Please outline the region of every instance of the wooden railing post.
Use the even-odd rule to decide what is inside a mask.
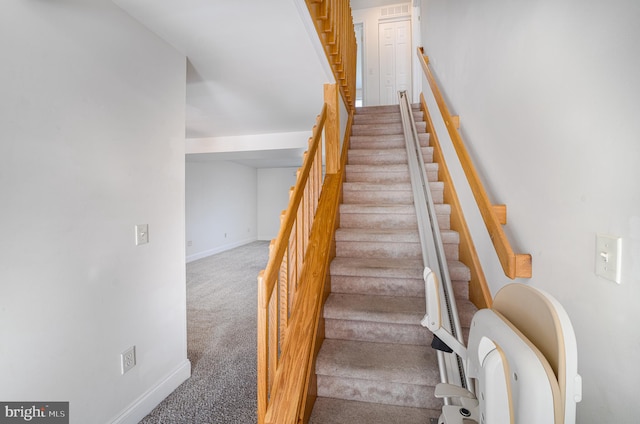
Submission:
[[[339,92],[337,84],[324,84],[324,99],[327,106],[327,116],[325,124],[325,141],[326,171],[327,174],[334,174],[339,171],[340,139],[340,130],[339,107],[338,98],[339,100]]]

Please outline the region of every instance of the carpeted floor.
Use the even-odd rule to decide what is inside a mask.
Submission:
[[[247,424],[256,423],[256,338],[257,276],[260,270],[266,268],[269,242],[258,241],[187,264],[187,311],[188,355],[192,368],[192,376],[142,420],[140,424]]]

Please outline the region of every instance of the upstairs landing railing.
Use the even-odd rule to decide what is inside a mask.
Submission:
[[[418,48],[418,55],[422,68],[432,90],[448,132],[460,161],[488,232],[492,241],[505,275],[511,279],[520,278],[530,278],[532,274],[532,259],[530,254],[516,254],[511,246],[504,232],[502,225],[506,224],[506,205],[495,205],[491,203],[458,130],[459,124],[459,118],[451,115],[429,66],[429,61],[422,48]],[[485,284],[483,288],[475,288],[477,300],[481,303],[490,303],[490,298],[487,302],[488,291],[485,280],[479,284]],[[429,114],[423,96],[422,100],[423,108]],[[433,133],[432,123],[427,122],[427,126],[432,128],[428,130]],[[478,261],[477,257],[471,261]],[[479,298],[484,295],[484,300]],[[473,284],[470,290],[474,290]],[[483,306],[491,306],[487,304]]]
[[[340,156],[338,93],[337,84],[327,84],[325,88],[325,102],[319,115],[295,186],[291,190],[288,208],[283,212],[279,234],[271,244],[269,259],[266,269],[260,272],[258,279],[258,352],[257,356],[258,392],[258,423],[287,424],[306,422],[315,398],[314,362],[323,336],[321,321],[321,309],[328,292],[327,277],[329,263],[335,250],[334,239],[348,139],[346,135]],[[326,174],[322,176],[322,141],[324,137]],[[352,115],[350,115],[346,134],[350,133]]]
[[[305,0],[319,37],[323,45],[328,60],[331,65],[334,76],[340,87],[340,91],[347,108],[352,110],[355,106],[356,88],[356,65],[357,47],[354,27],[349,0]]]

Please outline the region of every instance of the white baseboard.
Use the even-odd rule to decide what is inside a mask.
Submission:
[[[185,360],[181,365],[164,379],[137,399],[112,422],[112,424],[137,424],[181,384],[191,376],[191,366],[190,361]]]
[[[256,241],[257,239],[254,237],[231,243],[219,246],[218,247],[201,252],[196,253],[186,256],[186,263],[192,262],[196,260],[200,259],[219,253]]]

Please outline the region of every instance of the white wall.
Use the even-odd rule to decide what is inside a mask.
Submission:
[[[289,202],[289,192],[291,187],[295,186],[297,168],[265,168],[257,170],[258,200],[257,199],[258,209],[257,213],[258,231],[258,240],[271,240],[277,237],[278,232],[280,228],[280,217],[283,210],[286,210]]]
[[[610,2],[567,0],[516,1],[502,0],[472,1],[422,0],[423,44],[453,112],[461,116],[462,134],[495,202],[508,204],[508,234],[520,252],[533,254],[533,279],[522,281],[550,292],[564,305],[575,327],[579,351],[579,369],[584,381],[584,399],[578,406],[578,422],[587,424],[604,422],[631,423],[637,421],[633,407],[640,367],[637,357],[640,346],[640,310],[637,305],[640,294],[640,176],[639,112],[640,82],[636,75],[640,65],[640,51],[635,43],[640,37],[640,3],[634,0],[615,0]],[[622,282],[621,286],[594,275],[595,233],[609,233],[623,238]],[[494,291],[503,283],[492,282]]]
[[[239,246],[256,240],[257,234],[256,214],[257,208],[257,176],[256,169],[229,161],[208,161],[200,162],[188,160],[186,164],[186,235],[187,247],[186,254],[188,262]]]
[[[3,53],[0,76],[0,280],[0,399],[4,401],[70,401],[71,423],[136,422],[191,373],[186,354],[185,268],[184,263],[184,127],[185,59],[107,0],[41,2],[4,0],[0,17],[0,49]],[[137,348],[137,366],[124,376],[120,371],[120,353],[134,344]],[[134,246],[134,224],[149,224],[150,244]]]

